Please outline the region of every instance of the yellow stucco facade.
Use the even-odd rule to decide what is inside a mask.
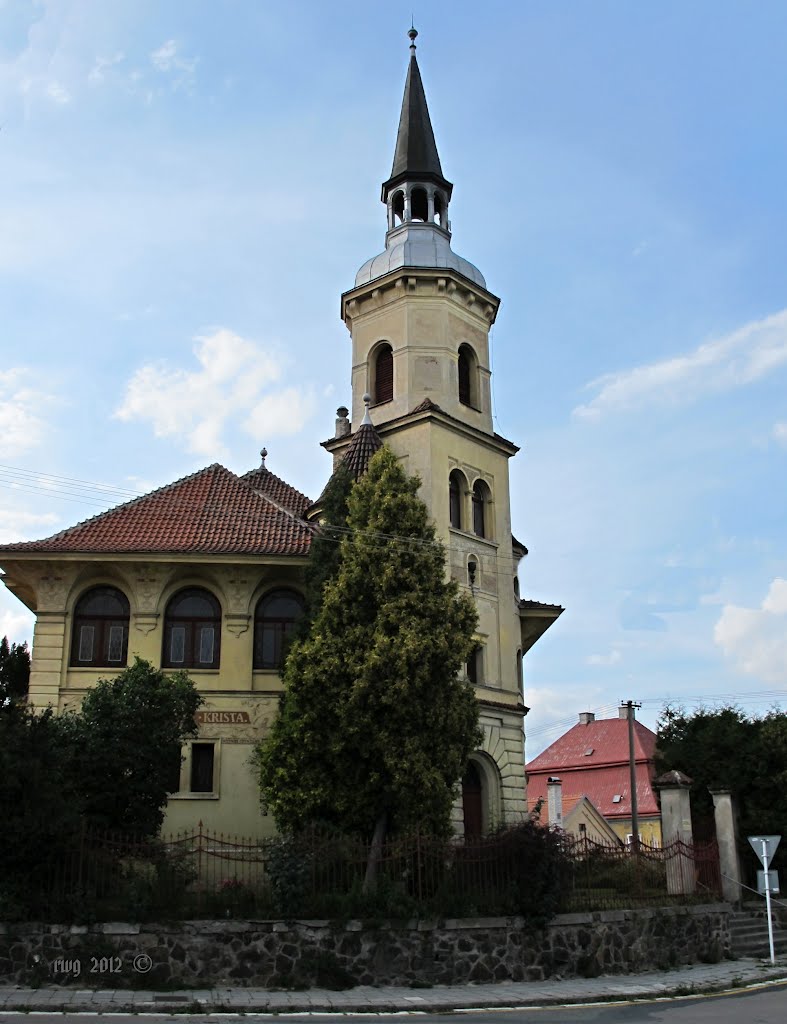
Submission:
[[[190,830],[201,821],[210,829],[244,835],[263,835],[274,831],[273,821],[261,809],[258,785],[248,762],[253,746],[267,731],[276,714],[282,685],[278,670],[253,670],[254,613],[259,599],[280,586],[300,590],[303,560],[223,560],[217,557],[201,561],[161,558],[63,559],[55,561],[21,556],[5,563],[6,582],[36,613],[29,700],[36,709],[78,707],[86,691],[101,677],[112,677],[123,667],[85,668],[72,665],[74,607],[80,596],[97,586],[117,586],[129,599],[128,664],[138,655],[159,667],[164,640],[164,611],[170,598],[185,587],[207,588],[222,604],[219,669],[187,669],[204,699],[196,742],[215,743],[214,784],[211,792],[190,793],[190,743],[185,746],[180,791],[168,800],[164,831]]]

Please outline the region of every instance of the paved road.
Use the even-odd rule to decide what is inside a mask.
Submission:
[[[547,1007],[461,1011],[450,1014],[429,1014],[429,1024],[529,1024],[659,1024],[783,1024],[787,1019],[787,983],[741,993],[724,993],[687,999],[668,999],[583,1006]],[[142,1019],[138,1014],[112,1013],[107,1019],[107,1024],[193,1024],[212,1024],[233,1020],[247,1024],[257,1021],[270,1021],[282,1014],[190,1014],[183,1016],[167,1013],[146,1013]],[[96,1013],[9,1012],[0,1010],[0,1024],[65,1024],[96,1024]],[[321,1024],[347,1024],[348,1018],[368,1021],[370,1016],[378,1019],[390,1014],[338,1014],[315,1013]],[[424,1011],[412,1011],[408,1016],[425,1017]]]

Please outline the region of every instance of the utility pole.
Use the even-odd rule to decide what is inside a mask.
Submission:
[[[642,704],[629,701],[621,702],[621,706],[627,708],[629,752],[630,783],[632,823],[632,851],[635,855],[639,853],[639,832],[636,771],[635,754],[634,713],[636,709],[641,708]]]

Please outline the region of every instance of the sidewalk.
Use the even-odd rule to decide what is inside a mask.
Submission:
[[[190,1012],[268,1012],[272,1013],[315,1012],[373,1013],[402,1011],[429,1012],[469,1009],[557,1005],[678,996],[742,988],[760,983],[779,980],[787,982],[787,958],[782,957],[774,967],[768,961],[741,959],[710,965],[692,965],[667,972],[536,982],[433,987],[429,989],[359,987],[339,992],[314,989],[306,991],[274,991],[246,988],[219,988],[158,993],[150,991],[98,990],[58,987],[33,989],[0,986],[0,1011],[29,1010],[108,1012],[135,1011]]]

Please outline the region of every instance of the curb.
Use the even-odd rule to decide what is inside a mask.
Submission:
[[[610,975],[604,977],[606,986],[595,991],[580,992],[581,979],[554,980],[547,991],[534,991],[531,986],[550,983],[517,983],[518,992],[513,993],[504,982],[507,991],[496,994],[487,985],[480,991],[470,984],[460,994],[388,995],[381,989],[379,998],[353,1000],[346,992],[317,990],[302,994],[273,991],[262,997],[256,994],[246,1001],[242,999],[243,989],[227,990],[228,1000],[220,990],[206,995],[206,990],[185,990],[167,993],[145,992],[143,1000],[121,990],[74,991],[71,999],[67,990],[47,989],[9,992],[5,1000],[0,986],[0,1012],[47,1011],[53,1013],[160,1013],[188,1017],[198,1013],[250,1014],[258,1013],[282,1016],[289,1014],[330,1013],[342,1014],[443,1013],[490,1009],[594,1005],[633,1002],[667,1001],[725,994],[736,994],[787,983],[787,964],[773,965],[748,961],[738,975],[693,980],[690,971],[678,972],[667,980],[662,973],[651,980],[646,976]],[[631,989],[626,989],[627,978],[633,982]]]

